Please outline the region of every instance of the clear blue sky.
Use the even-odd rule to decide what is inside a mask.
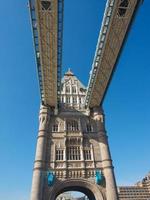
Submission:
[[[26,0],[16,1],[18,0],[8,0],[7,3],[2,0],[0,10],[0,25],[1,29],[0,34],[0,65],[1,69],[0,78],[0,154],[1,161],[0,168],[0,199],[10,200],[28,200],[31,186],[32,172],[38,126],[39,96],[39,92],[31,32],[28,9]],[[150,36],[149,16],[150,4],[149,0],[145,0],[139,11],[126,44],[115,74],[112,81],[104,103],[104,107],[106,116],[106,126],[109,137],[109,141],[115,168],[116,177],[118,185],[131,184],[135,183],[150,170],[150,77]],[[82,81],[87,86],[89,71],[90,71],[96,44],[105,4],[105,1],[93,0],[65,0],[64,48],[63,49],[63,73],[69,66]]]

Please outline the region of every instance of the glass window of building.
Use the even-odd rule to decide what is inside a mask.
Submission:
[[[84,159],[87,160],[91,160],[91,145],[88,139],[84,139],[83,142],[83,147],[84,145],[83,151]]]
[[[90,146],[88,149],[88,147],[84,149],[84,159],[87,160],[91,160],[91,151]]]
[[[72,89],[72,93],[76,94],[76,86],[73,86]]]
[[[58,132],[58,124],[57,123],[52,126],[52,131],[54,132]]]
[[[69,122],[68,120],[66,124],[67,126],[67,131],[78,131],[79,130],[78,123],[77,121],[73,120],[69,120]]]
[[[81,160],[81,153],[80,151],[81,139],[77,138],[70,138],[72,139],[68,139],[67,142],[67,159],[70,160]]]
[[[78,146],[70,146],[68,147],[67,148],[67,157],[68,155],[67,159],[70,160],[80,160],[81,159],[80,154],[80,147]]]
[[[70,93],[70,86],[66,86],[66,93]]]
[[[64,153],[64,150],[62,149],[56,149],[56,160],[63,160],[64,159],[64,155],[63,157]]]
[[[77,104],[77,97],[73,97],[73,104]]]
[[[70,102],[70,97],[66,97],[66,103],[69,104]]]
[[[81,105],[82,101],[81,97],[79,97],[79,98],[79,102]]]
[[[92,128],[91,124],[88,123],[86,126],[87,133],[88,132],[92,132]]]
[[[67,159],[70,160],[80,160],[81,159],[80,154],[80,146],[71,146],[67,147]]]

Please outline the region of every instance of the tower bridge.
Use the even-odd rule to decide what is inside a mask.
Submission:
[[[108,142],[108,138],[105,128],[105,116],[102,107],[104,99],[124,44],[128,34],[135,15],[141,2],[140,0],[107,0],[106,6],[97,44],[91,72],[89,79],[88,87],[84,86],[69,68],[62,79],[61,77],[62,59],[63,20],[64,4],[64,0],[29,0],[29,4],[36,60],[38,72],[41,100],[41,104],[39,116],[39,129],[33,173],[31,196],[31,200],[55,200],[59,194],[65,191],[75,190],[83,192],[89,199],[102,200],[117,200],[118,196],[112,161]]]

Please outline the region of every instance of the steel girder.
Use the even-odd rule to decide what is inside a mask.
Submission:
[[[30,10],[31,22],[33,34],[33,38],[35,50],[35,54],[37,66],[41,97],[42,104],[47,105],[51,107],[57,107],[58,102],[59,104],[61,85],[61,77],[62,55],[62,48],[63,26],[63,18],[64,0],[29,0],[29,6]]]
[[[107,0],[105,11],[100,32],[96,49],[95,55],[92,66],[91,74],[89,80],[87,92],[86,96],[85,105],[90,108],[101,105],[105,96],[107,90],[111,79],[122,49],[124,42],[136,12],[139,4],[142,1],[138,0]]]

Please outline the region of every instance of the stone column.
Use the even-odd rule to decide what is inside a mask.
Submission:
[[[67,130],[66,118],[64,118],[64,132],[68,131]]]
[[[93,145],[91,143],[90,145],[91,156],[91,160],[94,161],[94,156],[93,149]]]
[[[66,95],[64,95],[64,102],[62,103],[66,104]]]
[[[78,128],[80,132],[80,134],[83,134],[82,126],[81,122],[81,118],[79,118],[78,124]]]
[[[84,161],[83,146],[81,143],[80,149],[80,153],[81,157],[80,160],[83,161]]]
[[[77,97],[77,107],[80,108],[79,95],[75,96]]]
[[[68,97],[70,97],[70,105],[73,106],[74,105],[73,102],[73,96],[72,95]]]
[[[41,106],[39,116],[39,131],[37,139],[37,143],[35,159],[34,165],[32,182],[31,195],[31,200],[40,200],[44,199],[42,198],[43,194],[42,195],[43,189],[44,174],[45,166],[46,152],[47,134],[48,126],[50,119],[50,111],[47,107],[43,106]]]
[[[104,122],[105,123],[103,111],[101,108],[98,107],[93,109],[93,117],[97,124],[98,132],[100,136],[100,138],[99,142],[101,155],[102,165],[103,173],[105,177],[106,185],[106,199],[109,200],[118,200],[117,188],[114,173],[114,168],[112,164],[111,156],[109,148],[108,139],[107,134],[106,136],[105,126]]]

